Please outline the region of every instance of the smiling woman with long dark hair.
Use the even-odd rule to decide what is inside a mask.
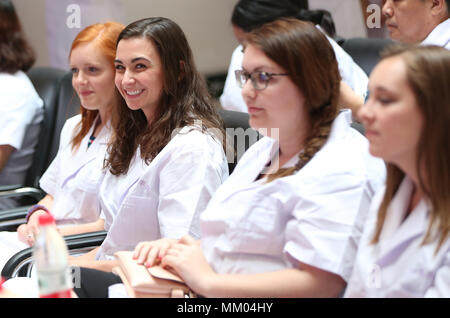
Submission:
[[[114,109],[112,117],[114,131],[108,150],[108,156],[105,162],[105,175],[99,190],[99,198],[102,211],[101,216],[108,234],[102,245],[89,253],[72,260],[73,264],[109,271],[115,264],[113,253],[120,250],[131,250],[141,241],[158,239],[164,237],[176,239],[186,234],[199,237],[198,220],[199,214],[206,206],[215,191],[228,175],[228,168],[223,144],[224,130],[219,116],[212,103],[204,81],[196,69],[189,44],[181,28],[172,20],[165,18],[147,18],[130,24],[119,34],[115,60],[115,84],[124,101]]]

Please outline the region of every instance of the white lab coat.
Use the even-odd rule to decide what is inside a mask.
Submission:
[[[300,262],[340,275],[344,280],[348,280],[352,267],[364,219],[373,195],[384,183],[385,167],[383,162],[370,156],[368,152],[368,142],[360,133],[350,127],[351,111],[344,111],[334,121],[329,139],[320,151],[297,174],[277,179],[265,185],[264,180],[254,181],[278,148],[274,140],[266,137],[251,146],[238,163],[233,173],[218,190],[201,217],[202,248],[209,263],[219,273],[253,273],[266,272],[298,267]],[[293,166],[297,160],[296,156],[284,166]]]
[[[434,28],[433,30],[421,44],[422,45],[435,45],[443,47],[447,49],[448,50],[450,50],[450,18],[449,18]]]
[[[344,297],[450,297],[450,239],[446,240],[436,255],[434,254],[438,243],[438,239],[433,239],[432,243],[421,246],[429,226],[429,207],[425,200],[421,201],[403,222],[409,203],[413,187],[412,181],[407,177],[405,177],[388,208],[387,214],[379,242],[375,245],[370,243],[375,232],[378,210],[384,195],[384,189],[377,194],[372,204],[360,244],[354,269]]]
[[[133,250],[138,242],[154,240],[164,237],[179,238],[184,235],[188,234],[199,237],[198,221],[199,213],[204,210],[212,195],[228,176],[228,165],[222,145],[210,135],[204,133],[192,127],[184,127],[148,165],[143,161],[138,150],[130,166],[128,173],[117,177],[107,172],[101,185],[99,194],[102,211],[101,217],[105,220],[105,229],[109,232],[97,255],[97,259],[112,259],[114,252],[121,250]]]
[[[108,122],[88,149],[87,144],[95,126],[93,126],[82,140],[77,152],[72,151],[71,139],[76,131],[77,125],[81,120],[81,115],[77,115],[67,120],[61,132],[59,149],[55,158],[40,180],[40,185],[44,191],[52,196],[54,200],[51,212],[58,225],[80,224],[97,221],[100,214],[100,206],[97,197],[98,188],[102,179],[102,170],[108,139],[111,134],[111,128]],[[29,246],[18,240],[17,232],[0,232],[0,268],[2,268],[9,258],[19,251]]]
[[[242,45],[239,45],[233,52],[228,70],[228,74],[225,83],[223,92],[220,98],[220,101],[223,108],[228,110],[244,112],[249,112],[241,94],[241,88],[237,85],[234,71],[237,70],[242,69],[243,49]],[[349,85],[355,93],[365,98],[367,92],[368,78],[364,71],[354,62],[350,55],[343,50],[333,39],[327,36],[328,39],[334,50],[338,64],[339,70],[343,81]],[[323,32],[321,28],[318,25],[317,28]]]
[[[69,224],[77,224],[93,222],[97,220],[100,214],[100,207],[97,196],[98,188],[102,179],[103,166],[108,142],[112,132],[109,121],[97,135],[93,143],[87,148],[89,137],[93,134],[94,124],[81,142],[80,147],[75,153],[72,150],[71,140],[77,125],[81,120],[81,115],[76,115],[66,121],[61,133],[59,150],[55,158],[40,180],[40,185],[43,190],[54,197],[53,207],[51,211],[58,225]]]
[[[4,185],[23,184],[28,170],[32,163],[33,154],[38,141],[40,126],[43,119],[43,102],[35,90],[31,82],[25,73],[19,71],[14,74],[0,73],[0,145],[9,145],[15,148],[6,164],[0,172],[0,186]],[[0,210],[11,208],[17,206],[16,200],[12,198],[0,198]]]

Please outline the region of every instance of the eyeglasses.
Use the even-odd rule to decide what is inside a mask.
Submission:
[[[235,75],[237,83],[240,88],[242,88],[250,77],[251,82],[253,86],[256,90],[263,90],[267,88],[268,84],[272,77],[277,76],[287,76],[290,74],[282,73],[272,73],[257,71],[251,73],[241,70],[236,70]]]

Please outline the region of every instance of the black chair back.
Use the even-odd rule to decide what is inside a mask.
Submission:
[[[27,73],[38,94],[44,102],[44,117],[41,126],[39,138],[31,166],[27,173],[26,177],[25,186],[38,187],[38,183],[41,176],[47,168],[48,164],[48,155],[52,137],[54,132],[57,113],[59,92],[61,81],[66,71],[50,67],[34,67]]]
[[[78,96],[73,89],[72,84],[72,75],[70,72],[66,72],[62,78],[60,87],[59,91],[58,102],[58,111],[56,115],[54,132],[52,136],[50,149],[49,150],[49,158],[48,156],[47,167],[52,161],[58,152],[59,146],[60,136],[62,128],[67,119],[76,115],[80,113],[81,104]]]
[[[383,49],[390,45],[394,44],[394,42],[388,39],[366,38],[349,38],[342,41],[342,47],[353,59],[365,72],[369,76],[372,70],[378,62],[380,58],[380,54]]]
[[[249,126],[249,115],[243,112],[239,112],[220,109],[219,113],[223,120],[226,132],[226,141],[229,148],[227,151],[227,157],[229,169],[229,173],[231,174],[239,160],[247,149],[261,137],[258,133]]]

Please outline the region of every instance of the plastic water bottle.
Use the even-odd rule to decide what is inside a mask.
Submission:
[[[37,272],[40,298],[71,298],[72,281],[70,269],[68,262],[68,251],[64,240],[56,228],[53,217],[50,214],[39,216],[39,221],[40,231],[33,248],[33,255]]]

